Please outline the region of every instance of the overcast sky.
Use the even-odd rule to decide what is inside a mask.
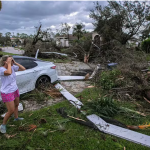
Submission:
[[[17,33],[21,33],[34,34],[35,30],[34,26],[39,26],[39,20],[42,24],[43,29],[49,27],[53,29],[53,31],[56,31],[59,27],[61,23],[65,23],[65,22],[72,26],[74,24],[77,22],[79,23],[81,22],[86,25],[85,26],[86,30],[91,31],[93,31],[94,28],[92,24],[92,20],[93,19],[89,18],[90,10],[94,8],[94,4],[93,1],[42,1],[3,1],[2,4],[2,9],[0,12],[0,32],[4,34],[4,33],[9,32],[16,34]],[[107,1],[100,1],[99,3],[102,5],[106,5]]]

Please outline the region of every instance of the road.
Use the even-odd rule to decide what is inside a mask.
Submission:
[[[17,50],[13,48],[15,47],[3,47],[2,50],[4,52],[16,54],[20,54],[20,55],[24,54],[24,50]]]

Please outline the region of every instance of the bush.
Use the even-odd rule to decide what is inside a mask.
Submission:
[[[111,98],[113,97],[107,97],[103,96],[86,103],[84,108],[86,109],[91,113],[96,113],[101,116],[113,117],[114,116],[118,113],[119,113],[120,107],[119,109],[119,105],[117,105],[117,103]]]
[[[5,113],[7,109],[6,108],[4,104],[5,103],[0,102],[0,114]]]
[[[21,99],[25,100],[29,99],[30,100],[38,101],[36,102],[40,103],[48,99],[49,98],[51,97],[47,96],[48,95],[44,93],[39,91],[39,90],[36,89],[28,93],[24,94],[21,95]]]
[[[121,81],[117,80],[121,74],[122,73],[118,70],[115,69],[111,71],[105,71],[101,73],[100,78],[100,85],[103,89],[108,90],[109,90],[115,87],[122,85],[123,83],[122,82],[124,81]]]
[[[142,50],[146,52],[146,53],[150,53],[150,38],[149,38],[145,40],[141,43],[141,46]]]

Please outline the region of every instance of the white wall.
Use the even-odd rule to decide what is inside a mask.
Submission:
[[[56,39],[56,45],[59,45],[63,47],[69,47],[69,43],[68,39],[63,38],[61,39]]]
[[[92,35],[92,40],[94,40],[94,38],[96,35],[100,36],[100,41],[102,41],[102,37],[96,32],[93,32]]]

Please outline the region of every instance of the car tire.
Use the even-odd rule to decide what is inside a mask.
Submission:
[[[50,78],[47,76],[42,76],[40,77],[39,77],[36,83],[36,88],[40,88],[42,86],[46,86],[47,83],[50,83]]]

